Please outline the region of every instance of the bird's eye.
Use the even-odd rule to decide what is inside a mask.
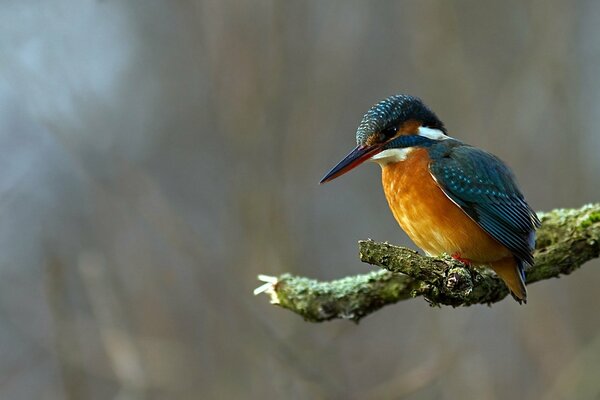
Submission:
[[[392,138],[396,133],[398,129],[398,127],[396,126],[391,126],[381,131],[381,135],[383,140],[386,140]]]

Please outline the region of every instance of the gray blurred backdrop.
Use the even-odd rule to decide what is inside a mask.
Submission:
[[[396,92],[418,95],[437,112],[453,136],[495,153],[512,166],[533,208],[577,207],[600,199],[600,78],[600,3],[592,1],[291,1],[48,1],[4,0],[0,10],[0,399],[507,399],[591,399],[600,397],[600,318],[597,295],[599,262],[590,263],[572,276],[532,285],[526,307],[509,300],[490,307],[430,308],[421,298],[387,307],[356,325],[345,320],[313,325],[253,294],[259,272],[273,275],[290,272],[326,280],[374,270],[357,259],[357,240],[368,238],[413,246],[394,221],[381,191],[379,167],[369,164],[330,184],[318,186],[321,176],[354,146],[354,132],[363,113],[374,103]]]

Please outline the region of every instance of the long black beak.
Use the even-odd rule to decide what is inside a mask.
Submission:
[[[360,146],[360,145],[355,148],[342,160],[325,175],[319,183],[322,184],[330,181],[348,172],[361,164],[382,150],[382,145],[366,146]]]

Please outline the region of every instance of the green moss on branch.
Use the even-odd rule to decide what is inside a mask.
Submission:
[[[471,269],[450,258],[437,258],[427,257],[405,248],[368,240],[359,242],[361,261],[381,267],[385,270],[326,282],[285,274],[279,277],[261,277],[265,284],[256,290],[256,294],[264,292],[270,295],[272,303],[295,312],[310,321],[317,322],[339,318],[358,320],[386,305],[417,296],[422,296],[433,305],[467,306],[474,304],[490,304],[502,300],[509,293],[504,284],[490,269]],[[542,225],[539,230],[535,254],[535,266],[527,271],[527,284],[565,274],[569,274],[589,260],[600,256],[600,203],[576,209],[559,209],[546,213],[539,213]]]

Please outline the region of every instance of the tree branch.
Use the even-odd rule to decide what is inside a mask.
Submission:
[[[259,279],[266,283],[255,290],[255,294],[266,293],[271,297],[271,303],[293,311],[309,321],[318,322],[339,318],[356,321],[388,304],[422,295],[432,305],[468,306],[474,304],[491,304],[501,300],[509,293],[504,283],[489,269],[471,269],[448,257],[435,258],[423,256],[410,249],[368,240],[359,242],[360,256],[361,261],[381,267],[383,270],[326,282],[286,274],[276,277],[260,275]],[[535,265],[526,272],[527,284],[571,273],[587,261],[600,256],[600,204],[593,204],[577,209],[559,209],[546,213],[537,213],[542,223],[537,235],[536,249],[534,253]]]

